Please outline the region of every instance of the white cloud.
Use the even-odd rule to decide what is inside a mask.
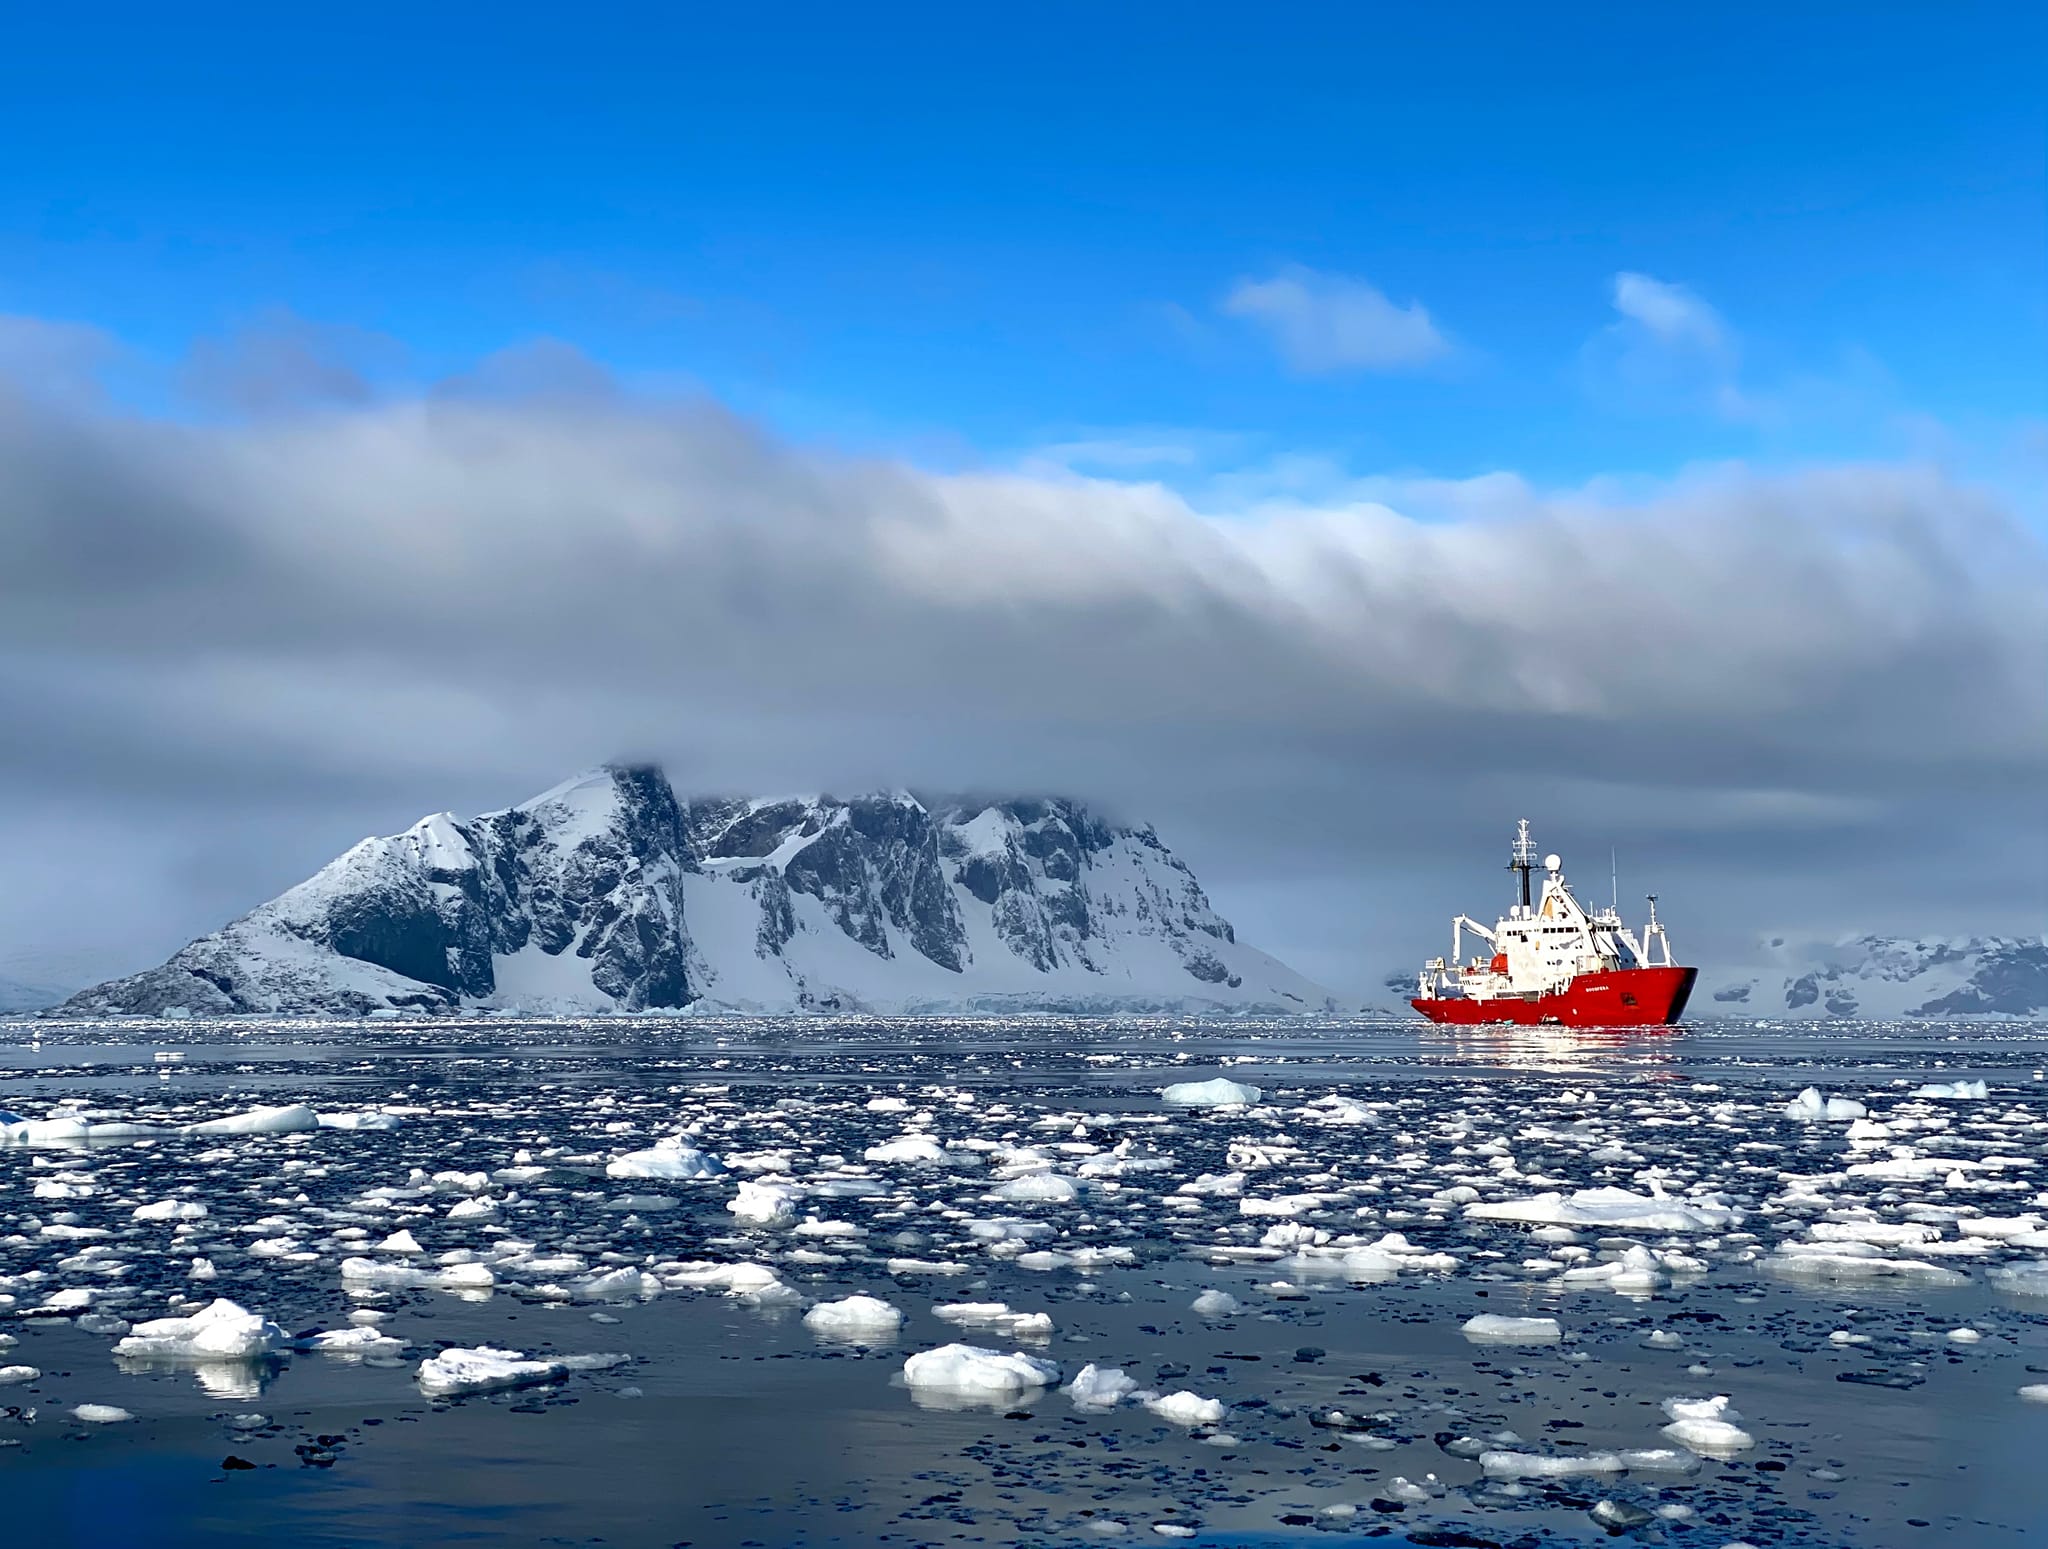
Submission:
[[[1740,353],[1737,339],[1717,311],[1687,287],[1626,270],[1614,276],[1611,301],[1618,318],[1593,337],[1581,354],[1587,385],[1596,395],[1627,409],[1711,414],[1731,421],[1757,421],[1764,411],[1740,383]]]
[[[1225,314],[1250,321],[1267,330],[1288,365],[1306,374],[1352,370],[1394,370],[1422,365],[1450,353],[1451,346],[1419,302],[1397,305],[1366,280],[1289,265],[1265,280],[1241,279],[1221,304]]]
[[[1663,343],[1721,350],[1727,346],[1726,330],[1719,313],[1684,286],[1660,281],[1647,275],[1623,271],[1614,276],[1613,306],[1624,318],[1635,321]]]
[[[1728,815],[1711,856],[1740,886],[1818,890],[1822,925],[1858,923],[1857,848],[1817,853],[1827,833],[1882,814],[1920,877],[1989,912],[2039,893],[2026,846],[1972,840],[1992,825],[2038,832],[2048,713],[2033,674],[2048,652],[2041,545],[1981,494],[1926,466],[1848,466],[1770,477],[1727,466],[1656,486],[1545,491],[1507,473],[1469,481],[1367,479],[1302,497],[1199,503],[1154,483],[1044,468],[959,474],[833,459],[781,444],[723,413],[608,394],[468,394],[334,406],[232,426],[194,426],[8,398],[0,387],[0,784],[0,853],[28,857],[147,810],[149,831],[219,857],[190,932],[216,924],[224,898],[261,898],[360,834],[439,808],[491,807],[605,756],[657,756],[693,788],[796,789],[897,781],[934,788],[1063,789],[1154,820],[1212,881],[1313,872],[1395,884],[1433,875],[1515,816],[1566,815],[1627,854],[1691,844],[1695,809]],[[37,939],[90,909],[93,938],[176,935],[163,916],[123,923],[78,893],[0,894],[0,938]],[[240,858],[262,825],[303,836],[303,850]],[[133,897],[196,910],[193,891],[133,877]],[[1243,920],[1248,937],[1285,952],[1287,930]],[[1817,818],[1788,851],[1785,811]],[[1741,792],[1773,792],[1771,813],[1745,813]],[[1573,796],[1590,776],[1631,798]]]

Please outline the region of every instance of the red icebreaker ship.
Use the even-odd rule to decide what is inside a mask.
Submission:
[[[1656,919],[1656,895],[1649,897],[1649,916],[1641,941],[1624,925],[1616,908],[1589,913],[1567,886],[1557,854],[1543,857],[1545,876],[1540,897],[1532,906],[1531,883],[1535,854],[1527,820],[1520,821],[1509,867],[1519,878],[1519,899],[1491,930],[1463,914],[1454,919],[1452,956],[1432,960],[1422,969],[1412,1007],[1440,1024],[1542,1024],[1596,1028],[1670,1025],[1680,1020],[1698,971],[1674,964],[1666,932]],[[1463,937],[1468,930],[1491,948],[1461,965]],[[1660,950],[1661,961],[1652,960],[1652,945]]]

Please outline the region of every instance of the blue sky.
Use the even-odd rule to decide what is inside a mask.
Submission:
[[[592,8],[351,7],[345,26],[250,5],[21,14],[0,64],[0,311],[103,327],[130,351],[105,372],[117,395],[184,414],[211,412],[179,370],[193,344],[287,313],[367,379],[429,381],[540,336],[569,342],[628,379],[700,388],[798,438],[951,466],[1082,441],[1119,448],[1113,469],[1176,479],[1298,456],[1308,467],[1463,477],[1506,467],[1549,485],[1739,457],[1760,464],[1937,454],[2017,488],[2048,402],[2048,283],[2043,280],[2043,13],[2019,6],[1721,8],[1036,7],[974,17],[956,7]],[[1327,338],[1353,303],[1425,345],[1304,358],[1287,338]],[[1662,333],[1615,310],[1621,274],[1694,308]]]
[[[2048,11],[2014,6],[1669,6],[393,7],[204,5],[16,10],[0,48],[0,715],[0,858],[35,884],[0,897],[0,957],[68,979],[139,965],[431,806],[483,811],[620,752],[659,757],[696,790],[951,788],[1067,790],[1159,822],[1254,941],[1372,982],[1451,906],[1446,857],[1489,854],[1515,817],[1670,880],[1706,932],[2039,929],[2043,535],[2048,535]],[[459,413],[414,413],[422,391],[462,395]]]

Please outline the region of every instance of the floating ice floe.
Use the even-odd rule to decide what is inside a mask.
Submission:
[[[157,1125],[114,1121],[101,1121],[66,1115],[37,1119],[8,1115],[0,1118],[0,1144],[29,1146],[73,1146],[176,1134],[175,1129]]]
[[[86,1403],[75,1406],[69,1411],[76,1420],[91,1424],[110,1424],[131,1421],[135,1418],[131,1412],[118,1406]]]
[[[38,1368],[27,1365],[0,1366],[0,1386],[21,1385],[39,1380],[42,1374]]]
[[[1192,1311],[1205,1318],[1227,1318],[1240,1310],[1240,1303],[1235,1297],[1219,1289],[1209,1288],[1199,1293],[1190,1304]]]
[[[152,1320],[137,1325],[114,1346],[116,1355],[152,1360],[183,1361],[255,1360],[272,1353],[287,1344],[289,1337],[283,1328],[223,1297],[193,1315]]]
[[[787,1185],[744,1180],[739,1183],[736,1196],[726,1204],[726,1209],[743,1221],[759,1225],[774,1225],[787,1223],[795,1218],[797,1207],[803,1196],[801,1190]]]
[[[1053,1331],[1053,1323],[1049,1313],[1016,1313],[1004,1302],[986,1303],[949,1303],[933,1307],[934,1316],[957,1326],[989,1330],[1014,1339],[1049,1340]]]
[[[782,1281],[771,1268],[758,1264],[745,1262],[736,1264],[700,1264],[664,1267],[664,1284],[680,1287],[721,1290],[730,1297],[759,1306],[779,1306],[803,1302],[803,1294]]]
[[[1914,1089],[1910,1096],[1917,1099],[1980,1100],[1988,1098],[1988,1087],[1985,1081],[1958,1080],[1950,1083],[1926,1083]]]
[[[1663,1433],[1694,1451],[1709,1455],[1732,1453],[1754,1446],[1754,1438],[1734,1423],[1742,1417],[1732,1407],[1727,1394],[1701,1399],[1674,1398],[1664,1401],[1663,1408],[1670,1421],[1663,1429]]]
[[[401,1116],[377,1111],[353,1111],[318,1114],[319,1128],[347,1131],[385,1131],[399,1128],[403,1122]]]
[[[1740,1224],[1742,1213],[1717,1197],[1670,1198],[1660,1193],[1644,1196],[1613,1185],[1578,1191],[1569,1196],[1553,1192],[1518,1200],[1470,1203],[1463,1208],[1468,1219],[1610,1228],[1657,1232],[1718,1232]]]
[[[649,1148],[625,1154],[609,1162],[605,1169],[607,1176],[618,1179],[688,1179],[713,1177],[728,1171],[719,1159],[677,1137],[670,1137]]]
[[[1696,1455],[1667,1448],[1652,1448],[1558,1454],[1533,1454],[1504,1449],[1490,1449],[1479,1453],[1478,1461],[1484,1474],[1496,1479],[1588,1477],[1625,1473],[1683,1476],[1697,1472],[1700,1465]]]
[[[1231,1171],[1221,1174],[1200,1174],[1195,1178],[1178,1186],[1175,1194],[1183,1196],[1226,1198],[1242,1196],[1247,1183],[1247,1174],[1242,1171]]]
[[[991,1198],[1014,1203],[1064,1203],[1074,1201],[1079,1195],[1079,1187],[1072,1179],[1052,1172],[1034,1172],[1004,1182],[991,1191]]]
[[[1967,1283],[1968,1275],[1921,1259],[1893,1257],[1877,1244],[1850,1241],[1814,1243],[1790,1241],[1779,1244],[1762,1262],[1762,1268],[1774,1274],[1791,1278],[1835,1282],[1881,1279],[1906,1279],[1930,1286],[1951,1286]]]
[[[2039,1259],[1991,1269],[1986,1275],[1994,1286],[2008,1294],[2034,1298],[2048,1298],[2048,1259]]]
[[[488,1291],[495,1286],[496,1278],[489,1265],[473,1262],[450,1264],[437,1269],[385,1263],[358,1257],[343,1259],[340,1271],[345,1284],[389,1289],[416,1288],[462,1291]]]
[[[1205,1398],[1188,1391],[1180,1391],[1167,1395],[1154,1395],[1142,1400],[1145,1408],[1151,1413],[1172,1423],[1185,1426],[1214,1425],[1223,1419],[1226,1407],[1218,1400]]]
[[[419,1388],[428,1396],[449,1396],[523,1387],[551,1381],[574,1372],[615,1367],[631,1361],[630,1355],[612,1353],[552,1358],[534,1358],[517,1351],[483,1346],[447,1349],[421,1363],[416,1375]]]
[[[1055,1363],[1019,1352],[1005,1353],[954,1342],[907,1358],[903,1368],[904,1381],[913,1389],[935,1390],[952,1394],[982,1396],[1018,1395],[1058,1382],[1061,1370]]]
[[[925,1165],[945,1164],[947,1158],[944,1147],[930,1135],[910,1134],[894,1140],[866,1148],[863,1154],[866,1161],[877,1163],[905,1163]]]
[[[384,1333],[373,1325],[359,1325],[343,1329],[317,1332],[292,1338],[288,1343],[292,1350],[337,1355],[356,1356],[393,1353],[403,1349],[404,1341]]]
[[[1824,1097],[1817,1088],[1808,1087],[1782,1109],[1784,1116],[1791,1119],[1806,1121],[1849,1121],[1863,1118],[1868,1114],[1865,1105],[1855,1100],[1837,1097]]]
[[[186,1125],[183,1133],[200,1136],[240,1136],[296,1133],[314,1131],[321,1127],[320,1116],[306,1104],[260,1106],[242,1113]]]
[[[1305,1273],[1328,1267],[1341,1271],[1349,1280],[1361,1282],[1386,1282],[1404,1274],[1451,1274],[1459,1268],[1459,1260],[1449,1253],[1433,1252],[1410,1242],[1403,1234],[1390,1231],[1371,1243],[1358,1243],[1355,1239],[1338,1238],[1327,1244],[1306,1248],[1286,1262],[1288,1268]]]
[[[1646,1248],[1637,1242],[1603,1264],[1577,1264],[1556,1277],[1556,1283],[1573,1287],[1602,1287],[1625,1297],[1648,1297],[1666,1285],[1674,1274],[1705,1274],[1706,1260],[1655,1248]]]
[[[571,1289],[571,1299],[579,1301],[628,1301],[636,1299],[650,1299],[660,1294],[665,1287],[657,1276],[630,1266],[623,1267],[587,1276],[575,1282]]]
[[[1481,1314],[1468,1319],[1460,1328],[1467,1340],[1480,1343],[1555,1343],[1562,1338],[1561,1326],[1555,1318]]]
[[[805,1314],[804,1323],[813,1333],[836,1339],[892,1337],[904,1321],[904,1314],[890,1303],[874,1297],[856,1294],[836,1300],[818,1303]]]
[[[200,1202],[165,1199],[136,1207],[132,1213],[132,1218],[139,1221],[189,1221],[207,1219],[210,1207]]]
[[[1113,1407],[1122,1399],[1138,1390],[1139,1384],[1118,1367],[1103,1367],[1091,1362],[1084,1366],[1063,1390],[1078,1409],[1107,1409]]]
[[[1168,1106],[1191,1107],[1218,1107],[1255,1105],[1261,1101],[1264,1092],[1260,1088],[1235,1082],[1219,1077],[1208,1081],[1176,1083],[1161,1089],[1160,1097]]]

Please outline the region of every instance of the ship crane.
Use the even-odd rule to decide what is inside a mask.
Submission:
[[[1540,895],[1532,886],[1538,855],[1526,819],[1519,820],[1508,868],[1516,877],[1516,898],[1492,929],[1463,913],[1453,917],[1453,953],[1426,962],[1418,977],[1414,1008],[1440,1024],[1506,1023],[1611,1026],[1669,1025],[1679,1020],[1696,978],[1696,969],[1676,964],[1667,932],[1656,915],[1657,895],[1648,895],[1649,915],[1640,937],[1626,926],[1615,904],[1591,912],[1580,902],[1565,879],[1561,856],[1544,854]],[[1464,961],[1464,933],[1469,930],[1492,949],[1490,956]],[[1662,960],[1652,960],[1653,944]]]

